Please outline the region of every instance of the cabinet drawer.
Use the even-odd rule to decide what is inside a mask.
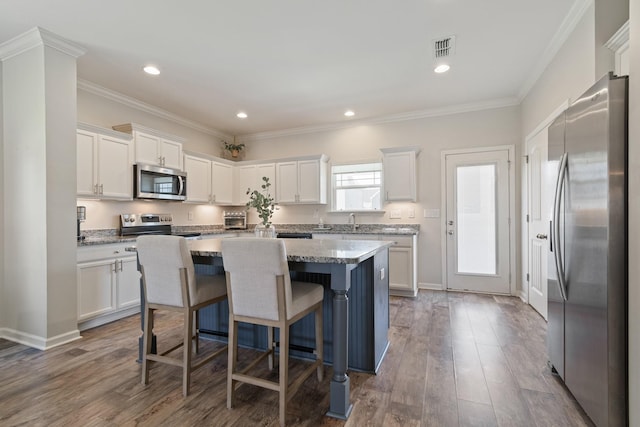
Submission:
[[[135,246],[135,241],[130,241],[132,242],[101,245],[88,246],[78,247],[77,252],[77,262],[86,262],[88,261],[120,257],[136,256],[134,252],[129,252],[125,251],[125,248]]]
[[[409,236],[387,235],[380,235],[380,240],[387,241],[391,241],[395,243],[395,245],[393,246],[412,247],[413,245],[413,236]]]

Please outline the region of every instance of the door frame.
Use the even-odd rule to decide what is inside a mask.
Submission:
[[[516,291],[516,254],[515,250],[516,246],[515,223],[515,183],[515,145],[502,145],[500,146],[481,147],[449,150],[445,150],[441,151],[441,232],[442,290],[448,290],[447,263],[447,249],[446,216],[447,202],[446,179],[446,155],[467,154],[501,150],[507,150],[509,158],[508,176],[509,198],[509,261],[510,265],[509,284],[510,294],[514,295]]]
[[[530,305],[529,296],[530,281],[526,277],[530,276],[529,253],[528,249],[530,234],[531,232],[529,219],[531,214],[529,204],[529,182],[528,178],[529,174],[528,154],[530,141],[541,132],[546,130],[553,121],[564,111],[568,108],[571,100],[567,99],[554,110],[529,133],[524,140],[524,153],[522,157],[522,161],[523,167],[521,171],[521,202],[522,206],[521,213],[521,237],[520,241],[522,254],[521,259],[521,284],[520,299]]]

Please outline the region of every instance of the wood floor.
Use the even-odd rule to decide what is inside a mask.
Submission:
[[[567,391],[546,367],[545,321],[517,298],[428,291],[421,291],[416,299],[391,297],[390,306],[390,348],[378,375],[350,372],[353,413],[347,422],[326,417],[331,369],[327,367],[324,381],[318,385],[315,375],[309,378],[290,402],[287,413],[287,426],[580,426],[592,425]],[[84,332],[81,340],[43,352],[0,339],[0,425],[57,426],[278,426],[277,393],[247,385],[238,389],[236,407],[230,411],[226,407],[226,354],[193,374],[191,393],[186,399],[181,396],[181,369],[163,365],[152,368],[149,386],[140,385],[140,365],[136,363],[139,317],[133,317]],[[160,337],[179,338],[179,325],[173,315],[158,315],[157,327]],[[304,368],[304,362],[294,361],[291,375]],[[217,347],[217,343],[207,342],[204,349]],[[241,358],[252,356],[245,349]]]

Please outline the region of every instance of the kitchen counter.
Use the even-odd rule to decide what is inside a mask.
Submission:
[[[315,224],[275,224],[276,232],[310,233],[319,235],[324,234],[403,235],[418,235],[420,224],[399,224],[395,225],[385,224],[360,224],[356,230],[349,224],[327,224],[321,229]],[[86,238],[78,243],[78,247],[85,246],[119,243],[135,242],[136,236],[119,236],[119,229],[100,229],[96,230],[85,230],[81,233]],[[241,236],[253,233],[254,225],[250,225],[249,230],[224,230],[220,225],[207,225],[203,226],[173,226],[173,232],[198,232],[207,238],[232,234]]]
[[[286,243],[287,258],[289,262],[340,264],[358,264],[371,257],[380,251],[393,245],[392,242],[379,241],[335,240],[291,239],[284,239]],[[205,240],[193,240],[188,243],[192,256],[211,257],[221,257],[221,247],[222,239],[209,239]]]

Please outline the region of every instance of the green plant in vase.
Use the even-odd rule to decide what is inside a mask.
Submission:
[[[246,194],[249,195],[249,200],[246,204],[246,209],[255,208],[260,219],[261,219],[261,223],[256,226],[256,236],[275,237],[275,228],[272,226],[271,219],[275,210],[274,199],[269,192],[269,188],[271,184],[268,177],[264,177],[261,179],[265,182],[261,186],[261,191],[256,189],[252,190],[248,187]]]
[[[224,149],[228,151],[231,155],[234,158],[238,157],[239,153],[244,149],[245,145],[244,143],[238,143],[240,144],[235,143],[235,137],[233,142],[222,141],[224,145]]]

